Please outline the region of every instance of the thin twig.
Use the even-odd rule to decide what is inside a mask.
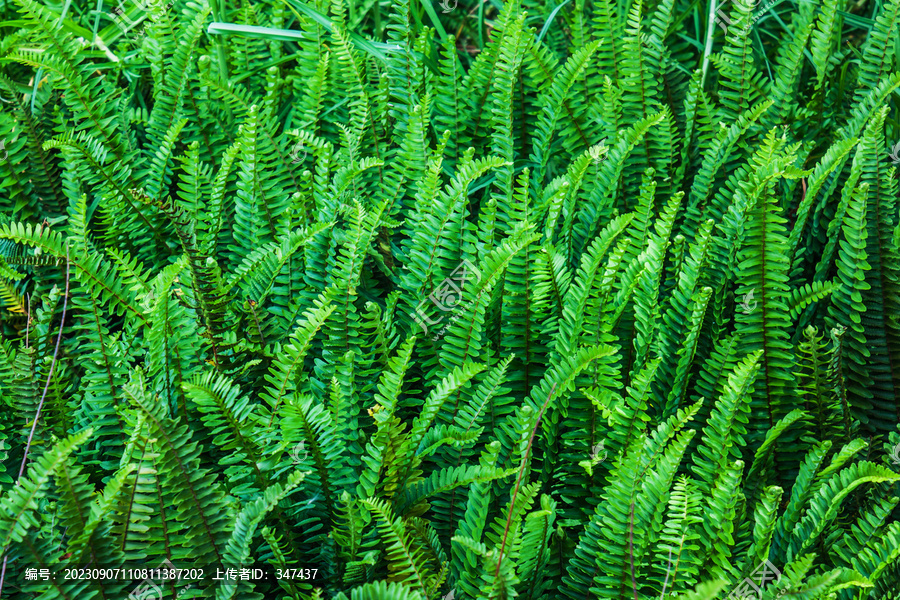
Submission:
[[[547,398],[543,404],[534,427],[530,435],[529,439],[516,482],[511,499],[510,507],[502,541],[497,566],[495,573],[495,580],[499,575],[500,567],[502,562],[504,550],[511,522],[515,501],[520,485],[536,432],[548,403],[553,396],[556,388],[556,383],[554,383]]]
[[[672,561],[672,551],[670,547],[667,562],[666,577],[662,587],[662,591],[660,596],[660,600],[664,600],[663,599],[665,595],[671,573]],[[683,537],[681,546],[683,544]],[[673,586],[674,584],[674,578],[673,580]]]
[[[30,296],[26,292],[25,297],[27,308],[27,314],[25,343],[25,347],[28,348],[29,346],[29,336],[31,321],[31,300]]]
[[[50,368],[44,390],[43,391],[29,435],[16,483],[17,486],[24,473],[30,448],[36,428],[49,387],[57,360],[59,350],[64,327],[70,283],[70,264],[69,260],[68,243],[66,246],[66,272],[64,301],[58,334]],[[2,592],[5,578],[8,556],[4,550],[4,558],[2,568],[0,571],[0,598],[2,598]]]

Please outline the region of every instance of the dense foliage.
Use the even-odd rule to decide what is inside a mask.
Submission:
[[[16,0],[0,7],[0,445],[2,598],[152,598],[537,599],[749,597],[900,599],[900,208],[896,165],[900,162],[900,0],[761,3],[670,0],[488,1],[433,5],[400,0],[266,1],[180,0],[164,5]],[[137,582],[25,578],[28,568],[161,566],[207,569],[191,586],[167,579],[135,593]],[[259,581],[212,581],[211,571],[252,564],[317,572]]]

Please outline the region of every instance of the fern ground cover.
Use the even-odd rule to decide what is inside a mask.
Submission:
[[[604,0],[425,0],[194,0],[114,2],[6,0],[0,14],[0,599],[331,599],[358,600],[774,598],[900,599],[900,94],[900,1]]]

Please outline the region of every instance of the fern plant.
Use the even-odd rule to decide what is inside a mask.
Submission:
[[[574,0],[418,3],[403,0],[263,1],[181,0],[129,4],[13,0],[0,13],[0,598],[340,599],[353,600],[733,598],[900,599],[900,206],[898,202],[900,0],[808,3]]]

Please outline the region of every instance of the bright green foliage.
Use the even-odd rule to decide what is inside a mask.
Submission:
[[[763,599],[900,600],[900,62],[900,0],[756,3],[745,0],[489,0],[181,0],[148,2],[9,0],[0,5],[0,591],[9,600],[164,598],[335,600],[702,600],[752,595],[763,564],[778,570],[761,591]],[[108,581],[24,579],[27,568],[157,568],[205,569],[203,580],[158,582],[141,592],[142,577]],[[266,568],[267,580],[214,580],[218,569]]]

